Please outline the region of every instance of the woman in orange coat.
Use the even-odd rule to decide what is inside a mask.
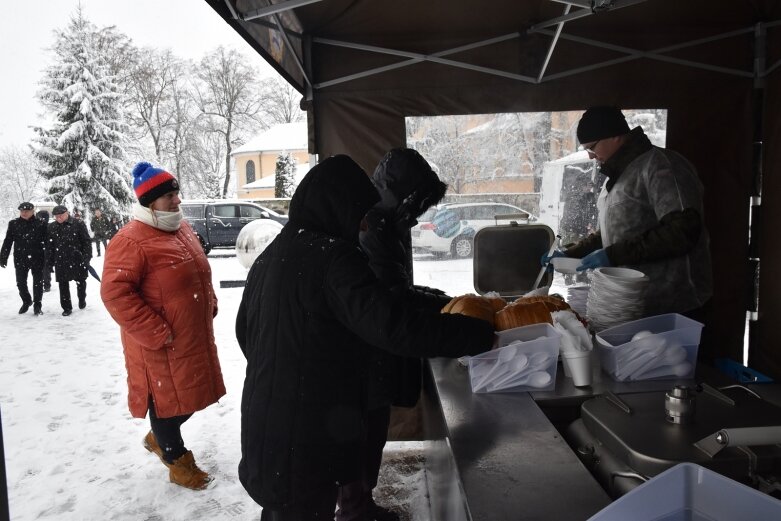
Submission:
[[[159,457],[168,468],[170,481],[185,487],[198,490],[205,488],[212,478],[196,466],[192,452],[186,450],[179,427],[194,413],[216,402],[225,392],[214,336],[213,318],[217,313],[217,299],[211,283],[210,266],[197,237],[182,216],[177,181],[170,173],[142,161],[133,169],[134,189],[139,201],[133,208],[134,219],[116,234],[107,248],[101,287],[101,297],[111,315],[120,326],[128,376],[128,404],[133,417],[144,418],[149,410],[151,430],[143,440],[144,446]]]

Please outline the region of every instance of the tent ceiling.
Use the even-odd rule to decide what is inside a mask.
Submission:
[[[749,78],[766,74],[769,70],[754,71],[750,40],[757,29],[777,26],[780,22],[767,19],[763,5],[775,2],[721,2],[662,0],[496,0],[489,3],[404,0],[381,2],[365,0],[207,0],[302,93],[325,88],[426,62],[455,67],[530,83],[550,82],[568,76],[640,59],[656,60]],[[358,60],[340,52],[342,68],[323,70],[321,62],[313,68],[304,65],[311,56],[329,53],[324,47],[351,49]],[[501,55],[504,43],[515,42],[528,51],[520,62],[497,66],[490,58],[490,51]],[[686,58],[685,50],[714,44],[729,39],[732,52],[710,52],[710,60]],[[779,67],[781,56],[775,56],[768,69]],[[479,48],[489,49],[488,55],[467,52]],[[746,48],[736,64],[736,47]],[[304,56],[309,45],[310,56]],[[469,59],[477,55],[481,60]]]

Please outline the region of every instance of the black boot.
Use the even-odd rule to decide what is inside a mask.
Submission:
[[[19,314],[23,314],[27,312],[31,305],[31,303],[23,303],[18,312]]]
[[[35,303],[33,309],[34,307],[34,315],[38,316],[39,315],[43,314],[42,310],[42,306],[41,303]]]
[[[72,314],[72,310],[68,309],[67,309],[62,312],[62,316],[70,316]]]
[[[78,306],[80,310],[86,308],[86,300],[81,300],[80,298]]]

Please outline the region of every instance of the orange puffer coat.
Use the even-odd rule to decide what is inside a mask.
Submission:
[[[216,402],[225,392],[213,331],[213,317],[217,311],[217,300],[212,286],[210,266],[197,237],[185,221],[176,232],[165,232],[134,219],[120,230],[110,242],[106,251],[101,289],[101,297],[111,315],[120,326],[128,376],[128,403],[132,416],[142,418],[147,414],[149,396],[153,396],[156,414],[162,418],[190,414]],[[170,334],[174,340],[167,343]]]

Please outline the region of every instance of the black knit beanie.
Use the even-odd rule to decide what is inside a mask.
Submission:
[[[578,124],[577,131],[577,138],[580,144],[589,143],[603,139],[626,134],[631,131],[621,110],[613,106],[596,106],[587,109],[582,116]]]

